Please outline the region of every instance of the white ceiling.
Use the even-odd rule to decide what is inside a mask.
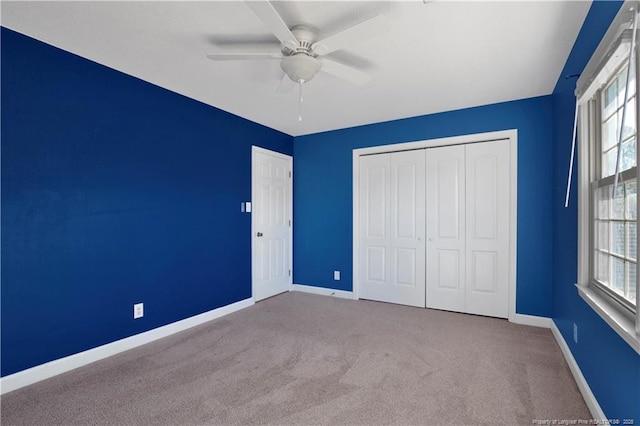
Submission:
[[[322,72],[304,86],[304,121],[298,122],[297,92],[275,93],[282,75],[277,61],[213,62],[205,57],[219,45],[231,40],[268,41],[276,39],[243,1],[129,2],[64,2],[2,1],[1,20],[3,26],[181,94],[295,136],[365,124],[549,94],[553,89],[591,4],[587,1],[433,1],[425,4],[420,0],[401,2],[324,1],[272,2],[288,25],[305,24],[315,29],[321,38],[381,13],[388,18],[378,37],[353,44],[350,48],[330,53],[329,57],[370,72],[374,80],[363,86],[357,86]]]

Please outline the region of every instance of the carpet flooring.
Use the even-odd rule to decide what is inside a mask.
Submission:
[[[534,424],[536,420],[585,419],[592,418],[551,331],[546,329],[517,325],[498,319],[360,300],[349,300],[292,292],[264,300],[249,308],[180,333],[1,396],[1,425],[77,425],[116,424],[120,425],[185,424],[385,424],[424,425]]]

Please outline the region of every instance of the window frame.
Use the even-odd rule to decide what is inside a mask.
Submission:
[[[614,185],[615,175],[602,177],[603,161],[603,150],[602,146],[604,121],[602,115],[603,95],[610,82],[619,76],[627,66],[628,61],[624,60],[610,75],[609,79],[605,81],[592,97],[583,107],[593,109],[589,114],[590,119],[589,125],[592,129],[593,139],[589,139],[589,155],[593,156],[589,172],[589,254],[589,284],[594,286],[595,290],[599,291],[602,297],[611,298],[611,302],[633,320],[638,310],[626,299],[598,280],[596,276],[596,261],[595,257],[597,233],[596,228],[597,219],[595,215],[595,193],[598,189]],[[637,159],[635,167],[619,172],[618,186],[625,186],[629,180],[637,180]],[[625,139],[636,138],[636,151],[638,151],[637,130],[638,116],[637,111],[639,106],[638,97],[639,80],[635,79],[636,90],[632,96],[636,106],[636,134]],[[636,69],[638,65],[638,55],[635,55]],[[636,294],[638,291],[638,284],[636,278]],[[618,107],[614,113],[615,114],[623,107]],[[609,257],[622,258],[615,254]],[[623,105],[627,104],[628,100],[624,99]],[[627,241],[625,234],[625,246]],[[628,221],[623,218],[624,223]],[[637,254],[635,264],[637,265]],[[609,151],[615,148],[611,147]]]
[[[637,9],[638,1],[624,3],[605,36],[578,81],[576,92],[579,107],[578,140],[577,148],[578,156],[578,281],[576,285],[580,296],[640,355],[640,290],[638,273],[636,271],[636,304],[635,311],[614,291],[599,283],[594,279],[595,229],[594,196],[596,188],[607,185],[613,177],[600,178],[602,124],[601,120],[602,94],[608,83],[624,66],[624,62],[628,60],[631,37],[631,33],[628,29],[633,17],[633,8]],[[636,91],[635,95],[636,117],[636,167],[620,173],[618,184],[623,185],[626,180],[635,178],[637,183],[637,168],[640,163],[639,153],[640,143],[638,139],[640,96],[640,78],[637,77],[640,66],[638,42],[635,43]],[[640,198],[636,196],[636,204]]]

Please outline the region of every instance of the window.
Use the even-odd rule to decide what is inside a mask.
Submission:
[[[625,3],[578,81],[576,92],[579,108],[579,265],[578,288],[580,295],[640,354],[640,322],[638,306],[637,247],[638,242],[637,227],[637,162],[638,84],[635,71],[638,67],[637,43],[630,63],[630,58],[632,32],[629,28],[634,12]],[[619,162],[616,186],[616,162]]]
[[[599,136],[593,143],[595,166],[592,172],[590,197],[593,208],[593,220],[591,224],[590,237],[592,247],[591,282],[633,314],[636,310],[637,207],[636,196],[636,100],[635,79],[633,72],[629,79],[629,85],[624,122],[622,127],[624,99],[627,76],[626,64],[606,82],[606,86],[595,95],[599,117],[596,131]],[[622,130],[622,139],[619,163],[620,174],[618,184],[614,195],[614,186],[616,163],[618,159],[618,139]]]

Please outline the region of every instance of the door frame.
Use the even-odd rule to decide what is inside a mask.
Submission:
[[[419,149],[487,142],[502,140],[508,141],[509,147],[510,200],[509,207],[509,272],[508,295],[508,321],[516,322],[516,301],[517,289],[516,270],[517,246],[517,129],[507,130],[425,140],[355,149],[353,151],[353,252],[352,256],[353,266],[352,286],[354,299],[359,299],[359,239],[359,215],[360,211],[359,200],[359,160],[361,156]]]
[[[258,198],[256,194],[256,162],[255,158],[257,153],[259,153],[283,159],[287,161],[290,174],[288,187],[289,199],[287,214],[291,223],[288,234],[289,244],[289,251],[288,255],[290,275],[289,274],[288,290],[292,292],[293,286],[293,228],[294,224],[293,219],[293,157],[289,155],[284,154],[254,145],[251,146],[251,199],[252,203],[251,218],[251,299],[255,302],[256,271],[254,266],[257,246],[256,241],[256,217],[253,213]]]

